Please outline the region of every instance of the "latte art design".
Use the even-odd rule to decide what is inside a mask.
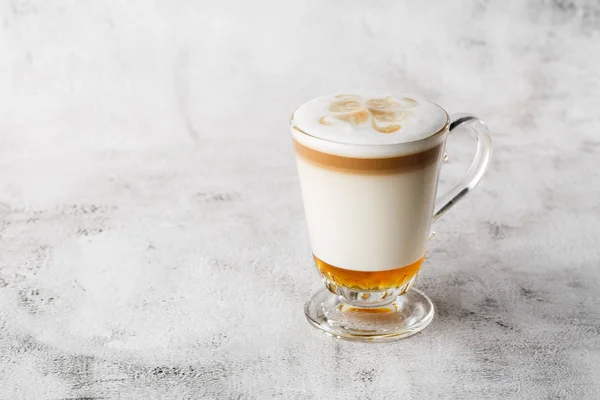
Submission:
[[[370,123],[375,130],[382,133],[387,134],[393,133],[399,131],[402,127],[400,122],[406,119],[412,112],[409,110],[419,105],[418,101],[406,97],[401,100],[396,99],[390,96],[383,98],[379,98],[367,99],[365,102],[359,95],[344,94],[335,96],[335,100],[331,101],[328,109],[331,113],[320,118],[319,122],[323,125],[333,126],[336,121],[342,121],[350,123],[354,126]]]
[[[371,91],[369,92],[349,92],[335,93],[311,99],[296,109],[290,118],[290,125],[294,131],[305,136],[301,137],[311,142],[307,147],[324,146],[323,152],[350,152],[359,158],[373,158],[376,153],[411,154],[418,150],[431,147],[427,139],[444,130],[448,122],[448,115],[442,108],[424,98],[408,93],[395,93],[387,91]],[[398,146],[392,150],[389,146]],[[312,141],[314,137],[319,141]],[[337,149],[331,150],[335,145]]]

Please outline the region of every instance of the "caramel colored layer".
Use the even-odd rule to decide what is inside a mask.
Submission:
[[[326,263],[315,256],[314,257],[317,267],[320,273],[339,286],[344,286],[364,291],[367,290],[379,290],[399,287],[403,285],[416,275],[420,269],[422,262],[423,264],[424,257],[411,264],[393,270],[377,271],[358,271],[342,269]]]
[[[390,173],[415,170],[423,168],[428,165],[437,161],[442,153],[442,144],[427,150],[413,154],[387,158],[356,158],[334,155],[317,151],[306,146],[294,140],[295,149],[298,156],[305,160],[320,166],[340,171],[359,173]]]
[[[359,313],[364,314],[384,314],[393,312],[394,311],[390,308],[386,307],[380,308],[366,308],[349,307],[346,311]]]

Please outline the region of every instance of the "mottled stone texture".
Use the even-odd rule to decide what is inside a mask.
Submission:
[[[591,399],[600,398],[600,111],[600,3],[591,0],[435,1],[132,1],[0,0],[0,399],[7,399],[383,399]],[[494,134],[496,152],[492,168],[480,187],[434,226],[437,233],[417,286],[430,294],[437,307],[436,319],[425,332],[402,342],[374,345],[335,341],[313,330],[303,318],[303,302],[321,285],[311,260],[287,120],[292,108],[315,95],[351,88],[390,88],[423,94],[453,111],[470,111],[486,121]],[[450,163],[443,169],[442,188],[447,188],[464,173],[474,145],[466,135],[449,142]]]

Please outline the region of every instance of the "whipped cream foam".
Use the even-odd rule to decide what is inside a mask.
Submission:
[[[290,122],[294,138],[303,144],[316,150],[328,153],[353,157],[387,157],[400,154],[417,152],[434,146],[440,140],[424,140],[430,138],[434,139],[435,134],[445,129],[448,123],[448,115],[441,107],[421,97],[410,94],[398,94],[382,92],[376,93],[365,92],[361,93],[342,93],[318,97],[307,102],[299,107],[293,114]]]

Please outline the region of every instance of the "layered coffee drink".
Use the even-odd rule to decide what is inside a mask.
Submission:
[[[372,94],[339,94],[316,98],[299,107],[292,116],[291,125],[310,240],[316,265],[328,288],[335,293],[348,288],[354,293],[366,293],[374,291],[385,294],[388,289],[393,289],[395,294],[401,294],[408,290],[418,273],[425,256],[435,200],[439,169],[449,120],[445,111],[433,103],[412,95],[378,93]]]
[[[304,310],[308,322],[323,332],[334,337],[365,341],[385,341],[408,337],[424,329],[434,318],[434,305],[426,295],[412,286],[424,261],[432,224],[471,191],[481,180],[490,164],[493,148],[490,132],[484,123],[473,115],[461,113],[449,116],[441,107],[418,96],[392,93],[351,93],[318,97],[302,105],[293,113],[290,121],[308,229],[314,260],[326,287],[316,292],[305,305]],[[446,192],[436,197],[438,177],[447,137],[460,132],[474,132],[477,138],[475,155],[465,176]]]

